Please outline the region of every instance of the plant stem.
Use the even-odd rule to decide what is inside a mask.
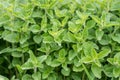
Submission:
[[[84,67],[85,72],[87,75],[89,79],[89,80],[93,80],[93,79],[89,73],[87,69],[83,63],[82,62],[83,69]]]
[[[85,73],[84,71],[82,78],[82,80],[86,80],[84,79],[85,77]]]
[[[24,54],[22,53],[23,54],[22,59],[22,63],[24,63]]]
[[[37,72],[37,68],[35,67],[34,69],[34,73],[36,73]]]

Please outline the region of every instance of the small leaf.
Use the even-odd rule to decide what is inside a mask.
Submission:
[[[43,43],[54,43],[54,41],[53,37],[47,34],[42,36],[43,38]]]
[[[77,67],[75,66],[73,66],[73,71],[77,72],[81,72],[85,69],[81,66]]]
[[[65,57],[67,53],[65,49],[61,49],[59,52],[59,56],[60,58],[64,58]]]
[[[70,74],[70,69],[68,67],[68,70],[66,70],[62,69],[61,72],[64,76],[69,76]]]
[[[42,63],[38,62],[38,63],[34,65],[34,68],[40,68],[38,69],[43,68],[44,68],[44,65]]]
[[[82,45],[82,46],[85,56],[89,56],[87,55],[91,56],[90,55],[92,48],[94,48],[93,43],[89,42],[84,42]]]
[[[57,60],[56,59],[52,61],[50,65],[50,66],[54,67],[58,67],[61,63]]]
[[[82,19],[84,17],[82,13],[81,12],[77,10],[76,13],[78,17]]]
[[[57,80],[57,75],[56,75],[53,73],[49,75],[48,80]]]
[[[81,80],[81,75],[80,77],[79,73],[72,73],[72,75],[71,75],[73,80]]]
[[[27,74],[25,74],[24,76],[23,74],[22,80],[33,80],[31,75]]]
[[[38,62],[36,57],[33,53],[32,50],[29,50],[30,58],[33,64],[37,64]]]
[[[24,55],[20,52],[16,51],[17,52],[12,52],[11,56],[12,55],[14,57],[22,57]]]
[[[36,34],[33,38],[33,40],[36,41],[34,42],[38,44],[42,41],[42,37],[39,33],[37,36]]]
[[[40,32],[40,26],[38,25],[31,25],[29,29],[31,31],[34,33]]]
[[[97,61],[96,59],[94,63],[99,67],[101,67],[102,66],[99,60],[97,58]]]
[[[107,60],[110,64],[114,65],[114,59],[112,58],[108,58]]]
[[[65,57],[67,53],[65,50],[66,49],[62,49],[59,51],[59,55],[57,60],[62,63],[64,63],[66,59]]]
[[[69,51],[68,59],[71,61],[73,58],[74,60],[74,58],[77,54],[72,50]]]
[[[49,7],[49,8],[53,8],[57,5],[59,1],[58,1],[54,0],[56,1],[52,1]]]
[[[68,68],[67,63],[63,63],[62,66],[64,70],[68,70]]]
[[[43,55],[39,57],[37,57],[37,59],[40,63],[44,62],[47,58],[47,55]]]
[[[48,44],[42,43],[40,48],[37,49],[37,50],[42,52],[49,53],[51,49],[50,44]]]
[[[84,40],[87,39],[88,35],[88,31],[87,27],[83,29],[83,31],[82,36]]]
[[[17,69],[21,75],[22,71],[23,73],[22,67],[20,65],[16,65]]]
[[[100,17],[99,19],[97,16],[91,15],[92,19],[97,23],[101,25]]]
[[[34,12],[33,10],[32,17],[42,17],[42,16],[44,13],[40,10],[35,10]]]
[[[118,22],[111,21],[111,22],[105,24],[105,27],[109,27],[116,26],[120,26],[120,23]]]
[[[87,63],[93,62],[93,58],[90,56],[86,56],[88,57],[84,57],[80,60],[82,60],[82,62]]]
[[[22,65],[22,69],[24,70],[33,69],[34,67],[34,65],[32,64],[33,63],[28,61],[26,62]]]
[[[80,44],[76,44],[72,46],[72,47],[74,51],[74,52],[79,53],[82,49],[82,45]]]
[[[74,66],[79,67],[81,64],[82,62],[83,61],[76,58],[74,58]],[[72,59],[71,63],[73,61]]]
[[[104,33],[102,30],[96,30],[96,32],[95,32],[97,40],[101,40]]]
[[[105,34],[104,34],[101,40],[97,41],[102,45],[109,45],[107,44],[111,43],[111,37]]]
[[[21,44],[25,43],[30,37],[29,35],[24,33],[25,34],[21,34],[20,41]]]
[[[46,62],[47,65],[51,65],[52,61],[51,62],[52,58],[51,56],[48,56],[45,62]]]
[[[91,28],[95,26],[95,22],[93,20],[89,20],[87,23],[87,28],[91,29]]]
[[[47,25],[47,16],[45,15],[43,15],[41,23],[41,30],[45,30],[45,29]]]
[[[48,78],[49,74],[52,72],[53,68],[49,67],[46,67],[48,68],[44,69],[44,71],[42,75],[42,79],[44,79]]]
[[[63,46],[61,46],[56,43],[52,43],[50,44],[51,48],[51,52],[54,51],[60,50],[59,49]]]
[[[49,34],[53,36],[54,38],[58,38],[62,33],[64,30],[63,28],[62,30],[56,31],[49,31]]]
[[[67,32],[65,36],[64,34],[63,40],[69,42],[76,42],[76,40],[73,34],[69,32]]]
[[[95,49],[92,49],[91,51],[91,55],[94,60],[97,59],[97,53]]]
[[[66,16],[62,21],[61,25],[62,25],[63,28],[66,24],[69,18]]]
[[[83,2],[80,0],[76,0],[77,3],[80,4]]]
[[[69,28],[68,26],[68,30],[72,32],[72,33],[76,33],[80,30],[80,26],[79,26],[74,23],[70,21],[68,23]]]

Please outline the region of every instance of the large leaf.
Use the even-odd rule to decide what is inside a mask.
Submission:
[[[0,80],[10,80],[8,78],[1,75],[0,76]]]
[[[16,50],[9,47],[6,48],[0,51],[0,54],[5,53],[9,53],[14,51]]]
[[[101,77],[101,73],[102,69],[96,65],[94,64],[92,64],[91,69],[93,73],[96,77],[100,79]]]
[[[101,59],[107,56],[108,56],[108,54],[112,51],[109,49],[105,49],[103,50],[99,53],[98,54],[98,58]]]
[[[7,41],[12,43],[16,43],[19,42],[19,33],[11,32],[8,34],[7,33],[3,39]]]
[[[119,77],[120,75],[120,68],[114,68],[113,70],[113,74],[115,78]]]
[[[106,75],[109,77],[113,77],[113,73],[112,72],[114,67],[109,65],[105,65],[103,71],[105,74]]]
[[[112,35],[112,39],[117,42],[120,43],[120,34],[114,34],[116,35]]]
[[[120,11],[120,7],[119,9],[120,5],[119,6],[120,2],[119,0],[115,0],[112,4],[110,9],[113,11],[118,10]]]
[[[32,64],[33,63],[28,61],[22,65],[22,69],[24,70],[33,69],[34,67],[34,65]]]
[[[32,78],[35,80],[41,80],[41,73],[39,72],[35,72],[37,73],[32,74]]]

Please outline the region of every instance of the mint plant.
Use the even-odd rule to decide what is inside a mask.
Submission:
[[[120,80],[120,27],[120,0],[0,0],[0,80]]]

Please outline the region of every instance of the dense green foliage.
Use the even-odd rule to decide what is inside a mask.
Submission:
[[[120,80],[120,0],[0,0],[0,80],[57,80]]]

